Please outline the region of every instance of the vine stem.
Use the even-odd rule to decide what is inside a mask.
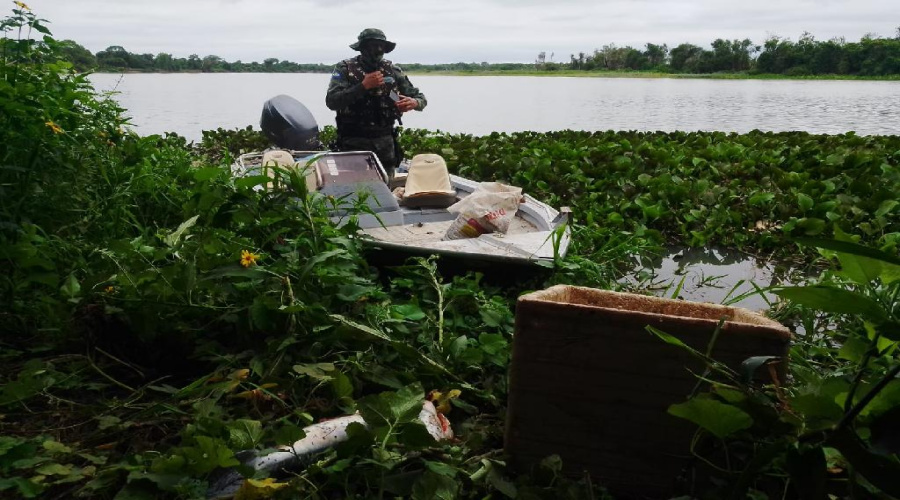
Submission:
[[[844,416],[837,424],[834,431],[838,432],[849,426],[853,420],[884,388],[900,374],[900,364],[896,364],[885,376],[848,412]]]
[[[89,356],[84,356],[88,361],[92,368],[105,378],[114,384],[133,393],[137,390],[121,382],[109,375],[96,365],[93,359]]]
[[[429,274],[431,279],[432,285],[437,293],[438,305],[438,343],[437,347],[439,352],[441,352],[443,347],[444,333],[444,296],[441,284],[437,279],[436,270],[429,267]]]

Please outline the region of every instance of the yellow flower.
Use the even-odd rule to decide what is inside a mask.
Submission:
[[[56,124],[52,121],[49,121],[45,122],[46,127],[47,126],[56,134],[58,134],[63,133],[63,129]]]
[[[115,292],[115,287],[110,285],[105,288],[105,292],[108,294],[111,294]]]
[[[456,388],[445,393],[435,390],[431,391],[426,398],[433,403],[438,413],[445,414],[450,412],[451,408],[451,400],[457,398],[461,395],[461,391]]]
[[[28,10],[30,11],[31,10],[29,6],[24,3],[20,1],[14,1],[15,4],[22,9]]]
[[[259,480],[248,478],[244,482],[233,498],[236,500],[259,500],[271,498],[277,491],[290,486],[287,482],[279,483],[273,478],[267,478]]]
[[[241,255],[240,263],[243,267],[248,268],[252,265],[256,263],[259,258],[259,256],[250,252],[246,250],[242,250]]]

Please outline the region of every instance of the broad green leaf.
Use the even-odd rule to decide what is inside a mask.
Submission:
[[[509,315],[508,310],[501,311],[491,308],[482,308],[479,312],[479,314],[486,325],[490,327],[497,327],[501,326]]]
[[[870,345],[867,341],[857,336],[852,336],[845,341],[839,350],[838,355],[839,358],[856,363],[860,362],[863,358]]]
[[[401,305],[393,306],[393,310],[402,318],[409,321],[418,321],[423,319],[427,316],[417,304],[403,304]]]
[[[415,419],[421,412],[425,394],[424,391],[419,383],[415,383],[398,390],[390,401],[390,405],[392,414],[399,422]]]
[[[241,463],[234,457],[234,453],[219,440],[204,436],[199,436],[195,438],[197,443],[195,447],[188,447],[182,448],[182,453],[187,460],[187,464],[191,471],[197,474],[204,474],[220,467],[234,467]]]
[[[508,343],[506,339],[501,334],[490,334],[484,333],[479,336],[479,345],[483,351],[489,354],[496,354],[507,349]]]
[[[840,376],[821,380],[810,380],[799,389],[797,394],[791,396],[790,403],[795,412],[801,415],[805,422],[805,426],[813,430],[825,429],[834,426],[842,417],[844,412],[842,402],[846,395],[849,388],[849,382]]]
[[[866,285],[882,275],[882,262],[865,257],[861,257],[850,254],[838,252],[837,257],[841,265],[841,269],[840,273],[855,282],[861,285]]]
[[[421,422],[415,421],[403,425],[398,437],[398,442],[403,445],[411,449],[431,447],[436,444],[435,438],[429,432],[425,425]]]
[[[98,424],[98,429],[104,430],[117,427],[121,423],[121,419],[117,417],[109,415],[104,415],[97,418]]]
[[[816,285],[812,286],[785,288],[772,292],[783,298],[810,308],[833,313],[852,314],[860,314],[879,322],[887,319],[886,313],[878,303],[859,293],[824,285]]]
[[[73,299],[77,297],[81,291],[81,287],[78,281],[75,277],[74,274],[70,274],[66,279],[63,284],[60,288],[60,290],[65,297],[69,299]]]
[[[264,185],[272,181],[272,179],[265,175],[256,175],[252,176],[248,176],[240,178],[235,181],[235,186],[245,189],[250,188],[257,186]]]
[[[51,463],[36,469],[36,472],[43,475],[56,475],[65,476],[73,474],[73,464],[67,464]]]
[[[174,469],[174,473],[159,473],[139,471],[133,471],[128,474],[128,485],[116,495],[115,500],[120,500],[120,497],[127,500],[136,499],[141,500],[159,498],[159,491],[154,490],[151,494],[139,487],[139,480],[143,480],[150,481],[163,491],[173,491],[177,485],[183,481],[184,477],[184,471],[180,469]],[[184,463],[182,460],[182,468]]]
[[[886,200],[880,204],[879,208],[876,210],[875,215],[881,217],[887,214],[900,204],[897,200]]]
[[[446,463],[442,462],[437,462],[428,460],[424,460],[425,466],[430,470],[436,473],[449,477],[456,477],[458,470],[454,467]]]
[[[753,423],[752,417],[742,410],[734,406],[711,399],[699,397],[695,397],[684,403],[671,405],[668,410],[669,414],[691,421],[719,438],[724,438],[740,430],[749,428]]]
[[[374,443],[375,435],[371,430],[361,423],[357,422],[352,422],[346,429],[348,438],[345,442],[338,443],[335,447],[338,457],[345,458],[353,457],[357,456],[365,450],[371,449],[372,444]]]
[[[204,280],[211,280],[228,277],[229,278],[261,279],[270,276],[267,272],[256,266],[245,268],[239,265],[236,258],[235,260],[235,264],[221,267],[213,270],[201,279]]]
[[[44,487],[43,485],[32,482],[22,477],[14,476],[15,477],[4,478],[0,478],[0,492],[8,490],[12,490],[23,498],[35,498],[43,491]]]
[[[199,214],[181,223],[176,230],[170,234],[164,237],[164,241],[167,246],[172,247],[176,246],[187,230],[195,225],[199,217]]]
[[[217,167],[206,167],[194,170],[194,176],[195,180],[201,181],[205,181],[222,175],[225,171],[224,169]]]
[[[900,258],[882,251],[849,241],[845,241],[811,238],[796,238],[798,243],[836,252],[845,274],[858,283],[866,284],[876,277],[880,277],[885,283],[891,283],[900,277]],[[835,234],[840,234],[838,229]]]
[[[555,454],[543,458],[540,462],[540,467],[549,471],[556,475],[562,472],[563,463],[561,457]]]
[[[411,498],[414,500],[430,500],[434,499],[441,500],[453,500],[457,498],[459,488],[459,484],[453,478],[430,471],[426,471],[420,477],[413,486]]]
[[[876,249],[872,248],[849,241],[842,241],[829,239],[815,238],[796,238],[795,241],[801,244],[864,257],[867,257],[887,263],[895,264],[900,266],[900,257],[889,254]]]
[[[487,482],[501,493],[508,498],[516,498],[518,494],[515,484],[503,476],[499,467],[497,466],[498,462],[490,460],[487,464],[491,465],[487,473]]]
[[[286,424],[278,429],[273,436],[276,445],[290,445],[302,439],[306,436],[305,432],[301,427],[291,424]]]
[[[43,369],[44,364],[37,361],[35,365],[23,369],[15,380],[7,382],[0,387],[0,408],[4,405],[20,402],[32,397],[55,383],[54,377]]]
[[[261,440],[263,436],[263,431],[262,424],[258,421],[246,419],[239,419],[227,424],[227,428],[229,433],[229,442],[232,447],[238,449],[253,449]]]
[[[335,367],[333,363],[316,363],[314,364],[297,364],[293,366],[293,371],[299,374],[304,375],[320,380],[330,380],[331,376],[330,373],[335,371]]]
[[[460,356],[468,346],[468,342],[469,340],[467,336],[463,335],[458,337],[452,341],[448,349],[451,356],[455,358]]]
[[[275,324],[273,315],[275,315],[274,307],[270,307],[270,301],[267,297],[261,296],[256,296],[248,310],[252,326],[258,330],[269,330],[273,328]]]
[[[798,204],[802,212],[806,212],[813,208],[814,204],[813,199],[809,196],[803,193],[798,193],[797,197],[798,199]]]
[[[364,297],[370,294],[374,291],[373,287],[351,283],[340,286],[336,297],[347,302],[355,302]]]
[[[339,372],[335,372],[331,384],[336,397],[340,399],[343,398],[352,398],[354,392],[354,388],[351,379],[346,374]]]
[[[357,403],[358,408],[365,421],[374,427],[409,422],[415,419],[421,411],[425,394],[420,385],[416,383],[405,387],[395,392],[384,392],[367,396],[361,399]]]
[[[43,448],[51,453],[56,454],[65,454],[72,453],[72,449],[65,445],[56,441],[51,440],[47,440],[42,443]]]
[[[844,155],[836,154],[831,154],[826,157],[825,163],[830,166],[839,166],[843,164],[845,159]]]
[[[860,414],[863,416],[888,414],[898,407],[898,402],[900,402],[900,380],[895,379],[889,382],[869,403]],[[873,387],[865,387],[866,390],[857,395],[857,399],[861,398],[863,394],[867,394]]]
[[[0,435],[0,457],[4,457],[7,453],[21,445],[26,443],[27,441],[23,439],[18,437],[8,436],[4,436]]]
[[[733,404],[740,403],[747,400],[748,397],[746,393],[739,390],[729,388],[723,385],[714,385],[713,388],[715,394],[726,402]]]
[[[817,218],[801,218],[797,223],[797,227],[803,231],[807,236],[814,236],[822,233],[826,229],[826,224],[824,220]]]
[[[900,265],[886,264],[882,266],[882,272],[880,277],[885,284],[892,284],[900,280]]]
[[[775,197],[775,195],[771,193],[757,193],[749,198],[750,205],[761,205],[772,201]]]

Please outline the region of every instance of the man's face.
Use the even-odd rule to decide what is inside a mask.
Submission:
[[[361,52],[363,56],[372,61],[377,62],[382,60],[385,52],[385,43],[378,40],[366,40],[361,46]]]

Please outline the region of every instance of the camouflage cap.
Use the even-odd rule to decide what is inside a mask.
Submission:
[[[358,35],[358,41],[350,45],[350,48],[356,50],[360,50],[362,42],[369,40],[378,40],[384,42],[385,46],[384,52],[388,53],[395,49],[396,44],[387,40],[383,30],[372,28],[366,28]]]

